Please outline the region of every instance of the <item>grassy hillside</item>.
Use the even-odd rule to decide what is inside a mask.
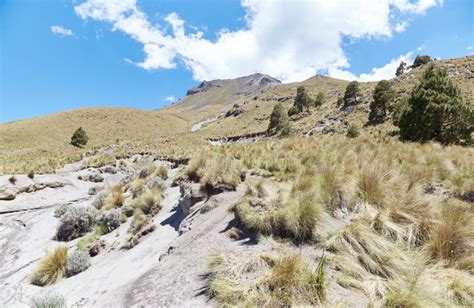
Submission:
[[[187,96],[176,104],[170,107],[154,111],[148,111],[125,108],[88,108],[7,123],[0,125],[0,173],[28,172],[32,170],[39,172],[51,171],[67,162],[76,160],[89,151],[115,144],[130,152],[143,151],[153,151],[164,155],[181,156],[189,156],[198,151],[197,147],[207,145],[206,139],[264,131],[267,127],[269,115],[273,107],[279,100],[283,100],[284,108],[289,109],[293,102],[297,86],[304,85],[313,98],[321,91],[326,95],[325,103],[320,107],[293,119],[292,125],[298,135],[306,133],[318,123],[329,118],[339,120],[339,124],[331,126],[337,134],[344,134],[349,124],[353,124],[361,128],[361,135],[379,138],[389,138],[396,129],[390,120],[378,126],[366,126],[370,101],[376,82],[361,83],[362,96],[361,103],[351,110],[342,110],[336,106],[337,98],[342,96],[348,82],[318,75],[303,82],[287,84],[273,84],[259,88],[247,85],[251,76],[230,80],[216,81],[216,85],[207,91]],[[435,62],[440,66],[446,68],[450,77],[461,87],[464,98],[474,101],[474,56]],[[420,67],[392,80],[396,93],[396,101],[408,96],[424,68]],[[190,132],[193,125],[210,117],[227,111],[237,104],[244,112],[238,115],[222,118],[209,124],[196,132]],[[84,127],[91,140],[84,149],[78,149],[69,144],[71,134],[80,126]]]

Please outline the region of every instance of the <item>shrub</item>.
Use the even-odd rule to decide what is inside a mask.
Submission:
[[[351,138],[355,138],[359,136],[359,130],[357,126],[353,124],[351,124],[348,129],[346,135],[347,137]]]
[[[290,117],[296,114],[298,114],[298,110],[296,106],[292,106],[288,111],[288,116],[290,116]]]
[[[133,208],[127,205],[125,205],[121,207],[121,212],[127,217],[131,217],[133,214]]]
[[[9,182],[13,185],[15,185],[17,180],[15,176],[13,174],[10,178],[9,176]]]
[[[103,206],[105,203],[106,197],[107,199],[108,193],[105,191],[101,191],[95,196],[93,201],[92,204],[96,209],[100,210]]]
[[[423,56],[417,55],[412,66],[412,68],[420,67],[421,66],[429,63],[431,60],[430,56],[426,55],[421,55]]]
[[[406,63],[403,61],[401,61],[396,71],[396,75],[397,77],[402,75],[406,70]]]
[[[356,81],[351,81],[346,87],[343,99],[344,105],[345,106],[346,106],[359,103],[357,99],[360,94],[359,83]]]
[[[32,170],[27,174],[28,178],[33,179],[35,175],[35,172],[36,171]]]
[[[58,294],[54,293],[44,293],[37,296],[32,299],[30,307],[33,308],[67,308],[64,297]]]
[[[64,275],[66,270],[67,260],[67,256],[68,248],[64,247],[58,247],[50,254],[45,257],[40,263],[36,270],[33,274],[31,279],[31,283],[35,285],[42,286],[48,285],[52,284],[61,279]]]
[[[143,227],[147,222],[147,217],[143,213],[141,210],[136,210],[138,211],[135,211],[129,228],[128,232],[134,235],[135,234],[137,234]]]
[[[118,209],[112,209],[102,214],[97,218],[96,223],[98,225],[102,227],[105,233],[111,232],[120,226],[120,210]]]
[[[90,206],[70,206],[66,212],[62,217],[59,225],[56,232],[56,239],[60,241],[68,241],[76,238],[90,231],[93,225],[96,212],[96,209]]]
[[[285,135],[289,134],[290,129],[290,125],[288,117],[288,115],[284,112],[283,107],[281,103],[277,103],[274,107],[272,112],[270,116],[270,122],[267,131],[269,134],[273,134],[284,133]]]
[[[434,140],[444,144],[461,143],[470,143],[471,135],[474,129],[474,104],[465,102],[462,97],[460,90],[447,76],[446,71],[438,68],[431,64],[425,71],[418,85],[414,88],[408,101],[408,105],[399,118],[400,137],[405,140],[416,141],[423,141]]]
[[[83,127],[79,127],[72,135],[70,143],[75,146],[78,147],[79,147],[83,146],[87,144],[89,138],[86,133],[82,128]]]
[[[69,207],[69,205],[65,204],[63,204],[55,208],[54,215],[54,217],[59,218],[63,216],[65,214]]]
[[[391,88],[390,82],[386,80],[382,80],[377,83],[373,95],[373,100],[370,105],[369,122],[375,123],[377,122],[381,122],[385,119],[386,115],[386,110],[389,103],[394,97],[394,92]]]
[[[67,259],[66,272],[66,276],[69,277],[77,274],[86,270],[90,265],[90,258],[88,253],[82,250],[77,249],[67,254]]]

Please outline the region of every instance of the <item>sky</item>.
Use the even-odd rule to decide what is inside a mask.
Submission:
[[[400,61],[411,63],[417,54],[427,54],[439,59],[458,57],[474,54],[474,1],[466,0],[198,0],[0,0],[0,123],[85,107],[108,106],[154,109],[169,105],[185,95],[187,90],[205,80],[233,78],[258,72],[269,74],[285,82],[301,81],[318,74],[348,80],[371,81],[392,78]]]

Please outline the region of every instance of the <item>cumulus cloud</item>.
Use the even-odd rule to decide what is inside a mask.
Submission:
[[[61,37],[65,37],[74,36],[74,32],[72,30],[65,28],[61,26],[51,26],[50,28],[51,32]]]
[[[203,33],[192,28],[174,12],[164,18],[160,24],[151,24],[146,13],[141,10],[135,0],[89,0],[75,7],[76,13],[83,19],[90,19],[111,23],[113,31],[121,31],[142,44],[145,56],[144,61],[134,63],[147,70],[175,68],[180,62],[192,72],[195,80],[207,80],[221,78],[232,78],[257,72],[263,72],[281,79],[286,82],[301,80],[312,76],[321,70],[345,72],[350,67],[341,44],[344,37],[353,39],[389,37],[395,32],[403,31],[407,26],[407,21],[402,18],[416,14],[421,14],[434,5],[440,4],[440,0],[419,0],[415,2],[407,0],[311,0],[301,1],[279,0],[241,0],[241,4],[246,12],[244,28],[234,31],[220,31],[216,40],[212,41],[205,38]],[[369,75],[384,75],[374,70]]]
[[[413,52],[409,52],[392,60],[384,66],[380,67],[373,68],[370,73],[362,73],[361,75],[357,76],[346,70],[342,70],[337,68],[330,68],[328,71],[328,75],[334,78],[342,79],[347,80],[355,80],[367,82],[370,81],[376,81],[384,79],[389,79],[395,77],[395,73],[401,61],[403,61],[406,63],[413,63]]]
[[[167,96],[166,98],[165,96],[165,101],[168,102],[170,102],[171,103],[176,101],[176,98],[173,96]]]

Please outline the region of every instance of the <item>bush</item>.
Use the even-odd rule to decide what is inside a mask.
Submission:
[[[32,171],[28,172],[27,176],[29,177],[27,178],[33,179],[35,175],[35,171],[34,170],[30,170]]]
[[[98,225],[102,226],[103,230],[108,233],[114,230],[120,226],[120,213],[119,209],[112,209],[102,214],[98,217],[96,221],[97,225]]]
[[[68,241],[77,238],[90,231],[94,223],[94,218],[96,213],[96,209],[91,206],[70,206],[66,212],[62,217],[59,225],[56,232],[56,239],[60,241]]]
[[[375,123],[377,122],[381,122],[385,119],[387,106],[394,96],[394,92],[391,88],[390,82],[386,80],[382,80],[377,83],[373,95],[373,100],[370,105],[369,122]]]
[[[66,276],[69,277],[77,274],[86,270],[90,265],[90,258],[88,253],[82,250],[77,249],[67,254],[68,255],[67,259],[66,272]]]
[[[353,104],[357,104],[358,102],[357,98],[360,94],[359,83],[356,81],[351,81],[346,87],[345,93],[343,98],[344,106],[347,106]]]
[[[50,254],[45,257],[40,263],[38,267],[34,273],[31,279],[31,283],[35,285],[42,286],[48,285],[52,284],[61,279],[64,275],[66,270],[67,260],[67,256],[68,248],[64,247],[58,247]]]
[[[72,135],[70,143],[75,146],[79,147],[83,146],[87,144],[89,138],[86,133],[82,128],[83,127],[79,127]]]
[[[92,204],[96,209],[100,210],[103,206],[105,203],[106,197],[107,199],[108,193],[105,191],[101,191],[95,196],[93,201]]]
[[[67,308],[64,297],[58,294],[54,293],[45,293],[35,297],[32,299],[30,307],[33,308]]]
[[[295,106],[292,106],[288,111],[289,112],[287,113],[289,117],[290,115],[290,117],[294,115],[299,113],[298,110],[299,109]]]
[[[125,198],[123,194],[123,187],[120,185],[116,185],[114,186],[113,186],[110,193],[106,199],[105,202],[105,209],[110,209],[122,206],[125,200]]]
[[[54,217],[59,218],[63,216],[65,214],[69,207],[69,205],[65,204],[63,204],[57,207],[56,208],[54,212]]]
[[[434,140],[444,144],[463,143],[470,143],[471,139],[471,134],[474,128],[474,104],[465,102],[458,87],[448,78],[445,70],[439,69],[431,64],[425,71],[419,83],[412,92],[407,105],[400,117],[398,125],[400,129],[400,136],[402,140],[419,141],[424,142],[430,140]]]
[[[15,185],[17,181],[16,177],[13,175],[10,177],[9,178],[9,182],[13,185]]]
[[[160,209],[160,205],[162,198],[162,191],[160,187],[156,187],[148,190],[144,193],[138,198],[132,201],[130,205],[133,209],[140,209],[144,214],[148,214],[155,211]]]
[[[426,55],[421,55],[423,56],[417,55],[412,66],[412,68],[420,67],[421,66],[429,63],[431,60],[430,56]]]
[[[273,135],[274,134],[283,133],[288,134],[290,130],[290,125],[288,117],[288,115],[284,112],[283,107],[281,103],[277,103],[274,107],[272,112],[270,116],[270,122],[267,131],[268,133]]]
[[[351,138],[355,138],[359,136],[359,130],[357,126],[353,124],[351,124],[348,129],[346,135],[347,137]]]

